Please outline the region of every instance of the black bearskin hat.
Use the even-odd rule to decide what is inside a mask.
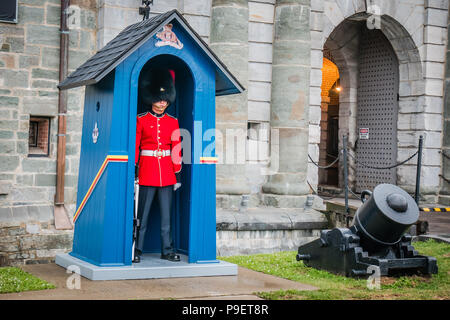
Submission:
[[[143,103],[148,106],[150,106],[154,103],[163,100],[168,101],[169,104],[173,104],[175,100],[176,96],[176,91],[174,83],[174,78],[168,69],[153,68],[143,71],[139,84],[140,95]]]

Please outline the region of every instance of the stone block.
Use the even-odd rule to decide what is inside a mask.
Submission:
[[[341,23],[344,19],[345,18],[343,13],[337,2],[329,1],[324,1],[324,14],[329,20],[332,24],[335,27]]]
[[[446,28],[448,23],[448,8],[447,10],[443,10],[432,8],[431,9],[430,7],[425,9],[425,25],[429,25],[441,27]]]
[[[15,87],[26,88],[28,87],[28,77],[29,73],[26,71],[20,71],[5,69],[0,69],[0,86],[8,87],[13,88]]]
[[[20,55],[19,58],[19,68],[25,68],[25,69],[30,67],[37,66],[39,63],[39,57],[34,55]]]
[[[313,49],[315,50],[311,50],[310,54],[311,62],[311,68],[322,69],[323,65],[323,54],[322,50],[317,50]]]
[[[445,45],[447,35],[447,31],[445,28],[441,27],[427,25],[425,26],[424,27],[424,43],[427,44]]]
[[[446,51],[446,47],[442,45],[427,44],[419,48],[419,52],[422,52],[421,56],[425,58],[423,59],[427,61],[439,62],[444,63],[445,61]]]
[[[3,107],[8,107],[12,108],[17,107],[19,102],[19,98],[18,97],[6,96],[0,96],[0,106]]]
[[[309,123],[313,125],[319,125],[321,120],[321,108],[317,106],[310,106],[309,109]]]
[[[33,68],[32,71],[32,78],[39,79],[43,79],[58,80],[59,78],[59,72],[56,70],[45,69],[39,68]]]
[[[311,1],[311,11],[322,12],[324,11],[324,1]]]
[[[69,69],[75,69],[77,68],[92,56],[92,53],[89,51],[73,50],[69,50]]]
[[[208,17],[192,15],[186,15],[188,14],[184,15],[184,16],[188,22],[191,27],[201,36],[209,36],[210,34],[210,18]]]
[[[256,62],[272,63],[272,44],[266,43],[261,43],[249,42],[249,61]]]
[[[18,156],[0,155],[0,172],[4,173],[5,172],[13,172],[18,168],[19,164],[19,158]]]
[[[248,9],[243,7],[213,7],[212,12],[213,19],[211,21],[211,33],[209,37],[215,40],[210,42],[213,42],[247,43],[249,36],[247,33],[250,27],[248,21]]]
[[[14,141],[10,141],[0,140],[0,154],[11,154],[15,153],[16,150]]]
[[[35,44],[42,45],[55,46],[55,47],[59,46],[59,27],[55,26],[36,25],[27,30],[27,44]]]
[[[12,184],[8,182],[5,182],[2,181],[1,185],[0,183],[0,195],[5,195],[9,194],[10,191],[12,187]]]
[[[272,43],[273,41],[273,30],[274,28],[272,24],[259,23],[255,22],[249,22],[248,29],[248,40],[252,42],[267,43]]]
[[[52,89],[56,90],[58,82],[56,81],[38,80],[33,80],[32,83],[31,87],[34,88],[39,88]]]
[[[353,1],[349,0],[336,0],[336,2],[343,16],[346,18],[356,13],[355,10],[354,6]]]
[[[80,30],[79,32],[80,36],[80,49],[83,50],[87,50],[92,52],[96,51],[96,42],[94,41],[95,37],[92,33],[92,32],[84,30]]]
[[[443,79],[444,77],[445,66],[443,63],[433,62],[424,62],[424,77],[426,78]]]
[[[324,13],[320,12],[311,11],[310,18],[310,29],[316,31],[322,31],[323,29],[323,14]]]
[[[61,10],[60,6],[48,5],[46,7],[46,24],[60,26],[60,22]]]
[[[56,175],[54,174],[36,174],[35,177],[35,185],[38,186],[55,186],[56,184]]]
[[[449,6],[449,1],[447,0],[425,0],[425,8],[435,8],[439,9],[448,10]]]
[[[309,42],[297,41],[278,41],[274,43],[273,50],[273,65],[284,64],[293,64],[306,66],[310,66],[311,47]]]
[[[16,252],[20,250],[18,238],[15,236],[2,236],[0,240],[0,251],[1,253],[12,252]],[[0,265],[1,267],[1,263]]]
[[[272,65],[267,63],[261,63],[249,62],[248,69],[249,69],[248,78],[250,80],[267,82],[271,82],[272,78]]]
[[[311,49],[322,50],[323,50],[323,45],[329,34],[326,34],[322,32],[318,31],[311,31],[310,34],[310,39],[311,37],[310,43]]]
[[[26,232],[30,234],[37,234],[41,231],[41,227],[40,224],[32,223],[27,223],[26,226]]]
[[[0,207],[0,223],[1,225],[9,223],[13,220],[12,217],[12,211],[10,207]]]
[[[230,45],[222,43],[217,44],[213,42],[210,46],[222,61],[241,83],[246,86],[248,79],[248,46],[243,44],[238,46],[234,45]],[[245,96],[246,92],[239,95],[241,98]],[[230,97],[222,97],[226,100],[230,100]],[[223,98],[217,98],[216,102],[221,99]]]
[[[313,87],[321,87],[322,83],[322,70],[320,69],[312,68],[310,72],[310,85]]]
[[[0,139],[12,139],[14,135],[13,132],[14,131],[0,131]]]
[[[310,90],[310,105],[316,105],[316,106],[320,105],[322,100],[321,97],[321,88],[319,87],[311,87]]]
[[[439,96],[439,97],[443,96],[443,80],[439,79],[426,79],[425,82],[425,93],[426,95],[435,96]]]
[[[424,108],[424,112],[429,113],[442,113],[443,107],[443,99],[442,97],[432,96],[424,96],[422,100],[419,101],[423,102]]]
[[[57,101],[57,97],[23,97],[22,112],[28,114],[46,116],[56,116],[57,112],[57,107],[58,103]]]
[[[270,121],[270,102],[253,101],[249,100],[248,103],[248,120],[259,121]]]
[[[419,141],[419,137],[421,134],[424,138],[424,148],[441,148],[441,132],[435,132],[429,131],[425,132],[415,131],[398,131],[397,135],[398,143],[398,147],[411,148],[415,147],[417,149]]]
[[[83,29],[88,29],[95,30],[97,25],[97,14],[96,10],[81,10],[80,14],[80,18],[81,22],[80,27]],[[133,11],[137,12],[137,9]],[[117,20],[116,23],[117,25]]]
[[[52,159],[44,158],[40,159],[34,158],[26,158],[22,159],[22,169],[24,172],[43,173],[54,173],[56,169],[56,160]]]
[[[310,41],[310,8],[306,6],[296,5],[288,6],[280,6],[276,7],[275,14],[275,32],[274,37],[275,41],[278,40],[297,40]]]
[[[15,53],[23,53],[24,51],[24,38],[22,37],[6,37],[5,41],[4,39],[4,44],[8,44],[9,46],[8,52]]]
[[[309,128],[309,143],[320,143],[321,131],[321,127],[317,125],[310,125]]]
[[[209,16],[211,13],[211,4],[212,0],[205,0],[201,1],[184,1],[184,13],[191,14],[201,15],[205,16]]]
[[[262,3],[249,1],[248,3],[249,11],[249,21],[256,22],[273,23],[274,21],[274,8],[273,4],[269,3]]]
[[[42,67],[57,69],[59,68],[59,50],[60,49],[56,48],[43,47],[42,50],[41,63]],[[73,56],[69,56],[69,61],[72,57]]]
[[[263,101],[270,102],[271,98],[271,84],[266,82],[263,82],[249,81],[248,86],[248,98],[249,100],[258,101]]]

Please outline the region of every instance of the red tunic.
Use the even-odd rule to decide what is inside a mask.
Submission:
[[[149,112],[137,116],[135,164],[139,161],[139,185],[148,186],[164,186],[173,185],[177,182],[175,174],[181,171],[181,149],[179,125],[177,119],[167,114],[161,116],[157,116]],[[140,155],[140,150],[170,150],[172,155],[157,157]]]

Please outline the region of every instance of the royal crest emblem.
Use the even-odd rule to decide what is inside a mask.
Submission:
[[[173,25],[172,24],[168,24],[163,27],[163,30],[157,33],[156,37],[160,40],[155,43],[155,46],[160,47],[169,45],[177,49],[182,49],[183,47],[183,43],[178,39],[176,35],[172,30]]]

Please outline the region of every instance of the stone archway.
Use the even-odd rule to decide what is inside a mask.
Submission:
[[[363,5],[353,7],[347,10],[341,8],[335,3],[328,0],[323,12],[322,48],[330,50],[335,62],[339,69],[342,90],[340,95],[339,134],[339,148],[342,149],[342,135],[349,135],[349,149],[354,152],[357,130],[356,126],[357,104],[358,74],[358,51],[361,26],[372,16],[367,13]],[[380,29],[392,45],[399,62],[399,99],[397,161],[401,161],[415,152],[419,135],[423,133],[423,127],[415,115],[422,112],[428,98],[426,94],[421,55],[415,41],[417,30],[412,35],[407,29],[410,23],[401,24],[396,18],[399,12],[395,12],[394,17],[382,13],[387,11],[382,7],[378,16]],[[410,167],[399,168],[397,185],[399,185],[411,193],[414,189],[414,182],[415,162],[409,162]],[[353,162],[350,158],[349,181],[350,186],[354,185],[355,174]],[[412,15],[406,22],[416,17]],[[342,15],[335,13],[339,10]]]

